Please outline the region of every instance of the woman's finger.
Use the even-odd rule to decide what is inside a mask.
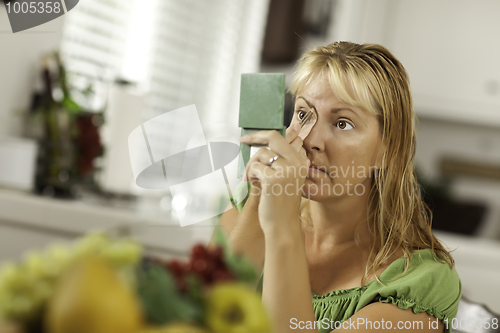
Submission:
[[[253,157],[255,159],[253,160],[268,166],[274,165],[281,164],[281,160],[279,163],[278,160],[280,159],[278,154],[275,152],[269,149],[265,148],[261,148]],[[271,163],[271,159],[273,159],[277,156],[279,157],[272,162]]]
[[[300,132],[301,128],[299,124],[295,124],[290,126],[286,129],[285,137],[289,143],[293,142],[294,139],[297,138]]]
[[[271,158],[274,158],[277,154],[273,151],[264,147],[262,147],[251,157],[247,163],[245,168],[245,172],[243,176],[243,181],[247,181],[248,179],[246,176],[249,168],[252,163],[256,162],[264,164],[269,166],[273,163],[270,162]]]
[[[275,171],[270,168],[266,165],[259,162],[253,162],[249,167],[247,173],[248,171],[248,179],[252,180],[253,179],[257,179],[261,181],[266,177],[268,177],[272,175]]]
[[[268,131],[260,131],[249,134],[240,138],[241,142],[248,145],[265,145],[282,157],[286,159],[292,159],[296,157],[298,153],[298,149],[292,146],[278,132],[274,130]],[[295,138],[295,140],[300,140],[301,143],[300,138]]]
[[[301,151],[299,150],[303,148],[303,142],[301,138],[300,137],[296,137],[290,144],[296,151]]]
[[[261,148],[252,158],[252,159],[248,161],[244,174],[248,176],[243,179],[245,181],[252,178],[246,178],[251,176],[250,170],[254,164],[261,165],[272,168],[275,167],[281,167],[283,160],[274,152],[270,150],[265,148]]]
[[[309,167],[311,163],[311,162],[308,157],[307,154],[306,150],[302,147],[299,152],[301,156],[302,156],[306,159],[308,164],[307,167]]]

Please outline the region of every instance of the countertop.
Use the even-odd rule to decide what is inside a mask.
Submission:
[[[194,241],[207,242],[213,233],[212,221],[205,221],[193,225],[182,227],[169,209],[162,208],[160,197],[142,197],[132,201],[116,200],[111,204],[96,200],[66,200],[43,197],[28,192],[9,189],[0,188],[0,225],[6,225],[12,227],[23,228],[70,237],[77,237],[91,230],[124,230],[131,233],[135,239],[152,249],[169,253],[184,255]]]

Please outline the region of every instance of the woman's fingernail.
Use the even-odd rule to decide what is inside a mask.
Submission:
[[[245,136],[240,137],[240,141],[246,141],[248,139],[248,135],[243,135]]]

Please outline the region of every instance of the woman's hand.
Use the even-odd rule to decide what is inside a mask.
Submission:
[[[299,208],[302,187],[307,174],[310,163],[302,146],[302,141],[298,136],[301,126],[294,126],[287,129],[286,138],[282,137],[277,131],[261,131],[253,133],[241,138],[241,142],[250,145],[267,145],[270,149],[262,148],[247,162],[245,173],[247,179],[259,190],[260,200],[258,211],[260,223],[264,233],[276,230],[283,230],[292,223],[298,224],[299,214]],[[279,157],[273,162],[269,161],[275,156]]]
[[[289,143],[298,151],[303,148],[302,145],[302,141],[299,135],[301,130],[300,126],[291,126],[286,129],[285,137],[288,143]],[[256,198],[258,203],[260,197],[261,190],[260,183],[257,178],[254,178],[253,181],[251,179],[247,179],[246,175],[247,167],[243,177],[242,181],[250,181],[251,185],[251,192],[252,198]],[[255,153],[248,161],[247,166],[253,162],[258,160]]]

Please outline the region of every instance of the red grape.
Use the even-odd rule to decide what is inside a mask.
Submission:
[[[195,259],[192,263],[192,268],[195,272],[202,273],[206,271],[208,266],[208,261],[205,259]]]
[[[225,262],[224,251],[223,247],[219,246],[209,248],[200,243],[198,243],[191,248],[189,260],[186,263],[176,259],[161,264],[163,267],[171,272],[174,277],[178,289],[182,292],[186,292],[188,288],[186,278],[188,274],[195,274],[199,279],[204,289],[205,288],[210,288],[214,283],[226,281],[233,281],[236,279],[232,271],[229,270]]]
[[[182,275],[184,271],[183,263],[175,259],[172,260],[166,264],[166,268],[172,273],[177,276],[180,275]]]
[[[213,249],[212,249],[210,253],[211,257],[213,257],[215,261],[220,262],[218,261],[222,262],[224,259],[223,255],[224,255],[222,247],[217,247]]]
[[[199,243],[199,244],[194,245],[191,251],[191,258],[197,258],[206,257],[208,253],[207,250],[203,244]]]
[[[224,281],[230,281],[234,280],[234,276],[230,271],[226,270],[215,270],[212,274],[212,280],[213,282]]]
[[[184,274],[190,272],[192,269],[192,263],[190,262],[186,262],[182,263],[182,269]]]

